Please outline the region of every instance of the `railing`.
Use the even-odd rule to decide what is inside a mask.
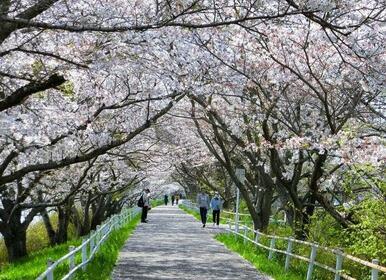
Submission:
[[[125,209],[119,214],[111,217],[94,231],[91,232],[88,238],[83,239],[82,244],[76,248],[72,246],[69,247],[69,253],[63,256],[55,262],[51,260],[47,260],[47,270],[42,273],[36,280],[41,280],[45,279],[50,280],[54,280],[54,270],[60,265],[68,261],[69,271],[62,279],[63,280],[71,279],[74,274],[80,269],[85,270],[87,265],[93,258],[103,243],[114,230],[120,228],[129,221],[139,212],[140,208],[134,208],[130,209]],[[76,265],[75,260],[77,255],[81,255],[81,262]]]
[[[264,249],[268,250],[268,259],[273,259],[274,253],[280,253],[285,255],[285,260],[284,267],[286,272],[290,268],[291,258],[295,258],[308,263],[306,280],[311,280],[314,268],[316,266],[331,272],[334,274],[334,280],[346,279],[351,280],[358,280],[348,274],[342,269],[344,258],[367,268],[371,274],[370,280],[379,280],[379,274],[382,273],[386,276],[386,267],[380,266],[378,259],[373,259],[372,262],[366,261],[345,253],[339,249],[333,249],[314,243],[295,239],[291,237],[286,237],[266,234],[253,229],[245,225],[237,225],[233,219],[227,219],[228,228],[226,230],[244,239],[244,244],[248,241]],[[316,260],[318,250],[333,254],[335,257],[335,267],[331,267]],[[310,252],[309,257],[295,254],[293,251],[294,244],[301,244],[310,248]],[[275,245],[278,240],[286,241],[286,250],[278,249]],[[186,201],[183,204],[192,209],[198,209],[193,203]],[[269,240],[269,246],[262,244],[261,240],[263,236]],[[229,214],[236,214],[232,212],[225,212]],[[241,214],[245,216],[249,214]]]
[[[270,220],[270,223],[281,225],[285,225],[286,223],[286,221],[284,220],[280,220],[270,217],[269,222]],[[250,214],[240,213],[238,214],[240,217],[242,221],[242,217],[249,217],[250,219],[250,224],[253,224],[253,222],[251,218]],[[223,211],[222,212],[224,213],[233,216],[237,215],[236,214],[235,212]]]
[[[182,200],[182,202],[181,203],[191,209],[199,213],[199,208],[193,203],[189,200]],[[275,218],[270,218],[270,222],[272,223],[276,223],[277,224],[282,225],[286,224],[286,221],[282,220],[274,219]],[[250,219],[250,214],[240,213],[239,214],[241,221],[243,217],[249,217]],[[232,216],[236,215],[236,213],[228,211],[223,210],[222,213],[224,213],[228,215],[232,215]],[[249,222],[249,223],[253,224],[253,222],[251,218]],[[245,220],[244,222],[246,222]]]
[[[184,199],[184,200],[181,201],[181,204],[184,205],[192,210],[197,211],[195,212],[199,212],[199,209],[196,204],[194,204],[189,200]]]

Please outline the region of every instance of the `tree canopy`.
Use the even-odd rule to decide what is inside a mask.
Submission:
[[[51,243],[65,242],[69,220],[76,224],[79,235],[83,235],[134,198],[146,183],[178,181],[191,195],[201,188],[217,190],[230,205],[234,201],[232,184],[239,188],[256,228],[266,230],[272,211],[284,211],[298,238],[307,238],[312,217],[321,209],[343,229],[358,228],[364,221],[363,208],[355,208],[356,203],[366,201],[364,208],[373,203],[381,210],[386,198],[384,177],[386,153],[385,146],[385,26],[386,6],[383,1],[311,0],[284,1],[252,0],[229,1],[191,0],[122,1],[66,0],[6,0],[0,2],[0,231],[7,246],[9,259],[14,260],[27,254],[25,246],[26,230],[35,216],[41,215],[49,231]],[[385,223],[371,228],[372,233],[382,239],[386,235]],[[59,213],[59,226],[55,230],[49,218],[50,210]],[[240,182],[235,173],[236,166],[246,169],[246,183]]]

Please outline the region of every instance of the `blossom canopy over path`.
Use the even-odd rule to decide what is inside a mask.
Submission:
[[[274,1],[262,0],[219,1],[203,0],[110,1],[78,0],[6,0],[0,2],[0,232],[4,240],[10,262],[27,255],[27,229],[35,217],[40,216],[44,222],[51,246],[68,240],[68,224],[73,223],[79,236],[84,235],[127,204],[133,204],[143,187],[152,186],[154,192],[158,186],[178,180],[188,195],[194,195],[199,187],[219,192],[229,206],[234,202],[232,184],[238,187],[256,228],[266,230],[272,211],[285,211],[295,235],[303,240],[308,237],[312,218],[320,209],[341,230],[364,228],[372,233],[369,248],[384,238],[386,232],[383,217],[385,198],[384,170],[386,155],[385,142],[385,2],[373,0],[297,0]],[[246,169],[246,180],[242,183],[235,173],[236,166]],[[53,225],[51,210],[58,214],[57,226]],[[364,248],[354,247],[361,255]],[[364,213],[367,208],[373,214]]]

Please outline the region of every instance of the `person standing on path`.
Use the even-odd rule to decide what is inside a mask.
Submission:
[[[172,207],[174,204],[175,198],[174,193],[171,197]]]
[[[175,198],[176,202],[176,205],[178,205],[179,201],[179,194],[176,194]]]
[[[207,217],[207,212],[209,208],[209,196],[205,193],[202,191],[200,191],[197,196],[197,204],[200,210],[201,222],[202,220],[203,227],[207,226],[206,225]]]
[[[164,196],[164,201],[165,207],[168,203],[168,196],[166,193]]]
[[[218,192],[216,192],[214,197],[212,199],[210,203],[210,207],[212,208],[213,218],[213,225],[215,225],[219,226],[220,218],[220,213],[222,206],[222,202]]]
[[[147,213],[150,207],[150,191],[149,189],[145,189],[142,195],[143,203],[141,218],[141,222],[143,223],[147,223]]]

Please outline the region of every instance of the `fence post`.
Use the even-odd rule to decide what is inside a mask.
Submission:
[[[271,241],[270,242],[270,247],[268,259],[271,260],[273,258],[274,252],[272,249],[274,249],[275,245],[275,237],[272,237]]]
[[[311,251],[310,256],[309,264],[307,274],[307,278],[305,279],[310,280],[311,280],[312,275],[313,271],[313,268],[316,257],[316,252],[317,248],[313,243]]]
[[[91,231],[90,234],[90,257],[91,257],[95,244],[95,240],[94,231]]]
[[[97,246],[99,244],[100,236],[100,225],[97,225],[96,230],[96,236],[95,245]]]
[[[110,226],[110,222],[106,224],[104,230],[104,235],[108,235],[109,233]]]
[[[258,230],[256,230],[255,234],[256,232],[255,239],[255,243],[259,243],[260,234]]]
[[[81,252],[82,256],[82,269],[85,270],[86,268],[85,264],[87,260],[87,244],[86,240],[88,239],[84,238],[83,237],[82,244],[82,248]]]
[[[378,270],[376,268],[372,268],[371,275],[371,280],[378,280]],[[372,262],[374,264],[379,265],[379,260],[377,259],[373,259]]]
[[[74,254],[71,254],[69,257],[69,271],[71,271],[75,266],[75,258]],[[69,246],[69,252],[71,252],[75,250],[75,246]]]
[[[286,252],[285,265],[285,271],[288,271],[290,264],[290,260],[291,256],[289,254],[293,253],[292,252],[293,243],[292,236],[288,241]]]
[[[115,216],[112,216],[110,222],[111,220],[111,229],[114,230],[118,227],[117,226],[115,222],[116,222],[116,220]]]
[[[338,249],[335,251],[336,257],[336,264],[335,271],[336,269],[334,280],[339,280],[341,279],[340,272],[342,270],[343,258],[342,253],[344,252],[340,249]]]
[[[244,230],[243,243],[245,246],[247,239],[246,240],[247,237],[247,227],[248,226],[244,225]]]
[[[50,270],[47,274],[47,280],[54,280],[54,275],[53,270]],[[48,259],[47,262],[47,269],[49,269],[54,262],[50,259]]]

